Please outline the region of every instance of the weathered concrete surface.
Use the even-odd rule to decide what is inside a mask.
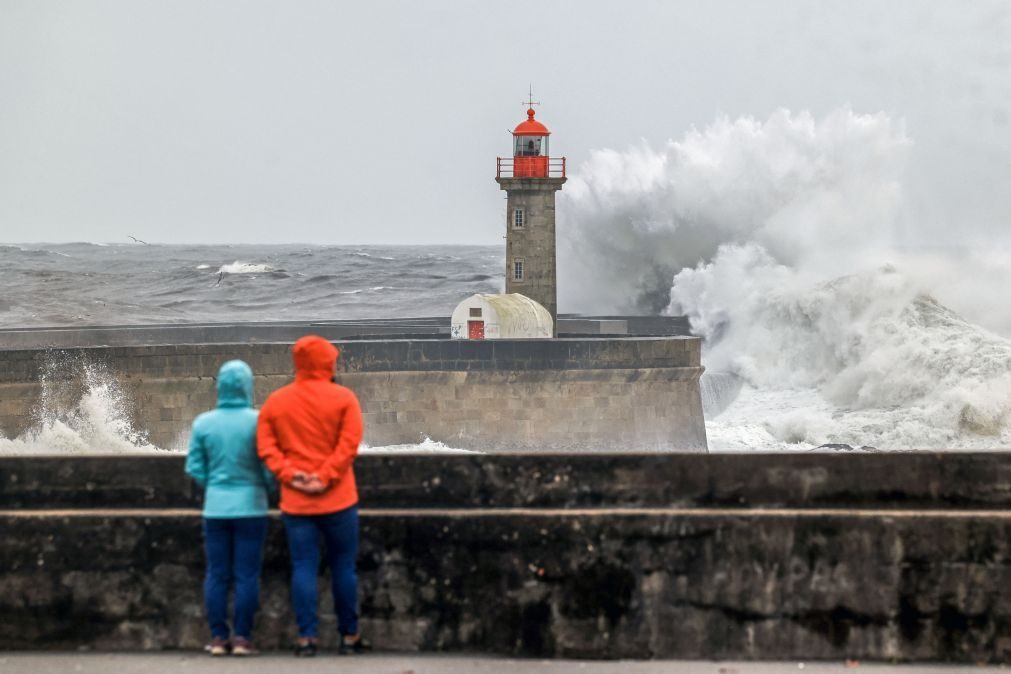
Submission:
[[[381,453],[360,455],[354,468],[362,500],[373,508],[586,508],[590,507],[789,508],[972,510],[1011,509],[1011,453],[995,452],[897,452],[870,454],[824,453],[670,454],[570,455],[543,452],[481,455],[397,454]],[[74,456],[0,456],[0,509],[41,508],[198,508],[200,496],[183,472],[184,455],[166,452],[148,455]]]
[[[363,457],[359,464],[364,511],[360,570],[364,626],[377,642],[391,649],[496,653],[537,657],[893,660],[1001,662],[1011,650],[1011,512],[1007,511],[1009,454],[984,453],[939,455],[765,455],[766,471],[748,456],[518,456]],[[82,459],[67,463],[2,460],[0,530],[0,648],[197,648],[205,637],[200,597],[202,558],[199,511],[180,480],[180,459],[151,460],[149,471],[137,459]],[[256,637],[264,647],[284,647],[290,636],[286,559],[280,522],[273,520],[269,536],[264,577],[264,601]],[[80,502],[69,491],[75,479],[86,482]],[[694,467],[704,473],[701,481],[676,477]],[[665,478],[684,489],[684,497],[662,487]]]
[[[998,511],[973,511],[955,515],[918,512],[708,510],[414,510],[364,511],[360,564],[363,628],[391,649],[473,651],[545,657],[889,659],[999,661],[1008,655],[1011,618],[1011,517]],[[0,514],[6,570],[0,580],[0,648],[74,648],[123,649],[198,648],[205,638],[200,591],[203,562],[198,511],[10,511]],[[288,606],[286,557],[280,523],[275,519],[268,538],[257,640],[266,648],[284,647],[290,639],[292,621]],[[332,642],[333,620],[323,623],[323,634]]]
[[[291,342],[306,334],[315,334],[334,340],[363,338],[425,336],[431,338],[440,335],[448,336],[450,329],[449,318],[396,318],[331,321],[278,321],[231,323],[192,323],[88,326],[36,327],[22,328],[0,327],[0,350],[16,349],[69,348],[100,346],[132,346],[178,344],[262,343]]]
[[[178,344],[227,344],[291,342],[306,334],[317,334],[331,340],[342,340],[372,338],[405,339],[428,339],[450,335],[450,318],[436,317],[319,321],[283,321],[228,323],[199,323],[13,328],[0,326],[0,350],[49,348],[56,349],[101,346],[132,346]],[[597,317],[562,314],[558,318],[557,325],[559,336],[576,336],[588,334],[617,334],[637,336],[687,336],[691,334],[687,318],[683,316],[619,316]]]
[[[175,673],[181,671],[197,674],[217,674],[221,672],[267,672],[274,674],[332,672],[336,669],[347,674],[516,674],[612,674],[617,671],[633,674],[780,674],[796,672],[803,674],[827,674],[848,671],[863,674],[950,674],[966,671],[964,666],[940,665],[897,665],[859,662],[859,670],[845,663],[664,661],[641,662],[625,661],[619,662],[522,660],[474,656],[386,655],[379,654],[336,660],[327,653],[311,661],[277,654],[251,659],[213,659],[201,654],[37,654],[13,653],[0,656],[0,670],[8,674],[65,674],[70,671],[85,674],[142,674]],[[975,673],[1006,671],[1001,667],[976,666],[970,670]]]
[[[698,380],[702,372],[698,338],[649,338],[469,341],[451,340],[364,340],[338,343],[343,353],[339,364],[341,381],[355,390],[363,404],[367,443],[374,446],[415,443],[426,437],[457,447],[487,450],[538,449],[706,451],[706,438]],[[61,350],[0,350],[0,433],[13,438],[32,426],[33,411],[44,403],[50,407],[42,416],[51,417],[74,407],[97,370],[123,387],[133,425],[158,447],[183,448],[194,416],[215,405],[214,377],[222,362],[232,358],[244,358],[254,369],[256,402],[291,380],[290,344],[223,344],[85,348]]]

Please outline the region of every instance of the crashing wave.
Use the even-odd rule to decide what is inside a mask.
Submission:
[[[839,257],[840,251],[859,249],[863,262],[880,262],[901,202],[901,178],[910,144],[902,125],[883,114],[863,115],[842,108],[819,120],[805,112],[778,111],[765,120],[720,118],[701,131],[695,130],[657,150],[642,144],[624,151],[598,150],[571,177],[559,197],[559,247],[560,305],[579,313],[659,312],[669,304],[671,279],[680,269],[711,260],[722,245],[753,242],[765,248],[775,260],[787,265],[818,265],[829,275],[853,272],[848,256]]]
[[[265,264],[259,264],[236,261],[232,263],[223,265],[219,268],[218,273],[223,274],[241,274],[264,273],[274,272],[275,270],[272,266]]]
[[[700,379],[700,390],[704,414],[707,419],[715,417],[732,405],[739,394],[744,384],[744,379],[731,372],[713,372],[705,371]]]
[[[0,454],[17,454],[55,452],[100,453],[146,452],[158,449],[146,441],[146,434],[135,429],[130,418],[131,401],[115,376],[103,366],[80,358],[57,354],[46,362],[39,381],[41,389],[39,400],[31,414],[32,422],[29,428],[13,439],[0,438]]]
[[[573,176],[560,196],[560,257],[562,304],[587,314],[641,310],[689,315],[694,333],[705,338],[704,362],[709,372],[730,372],[744,383],[729,408],[717,393],[706,407],[711,448],[808,448],[829,443],[886,448],[1006,446],[1011,440],[1011,342],[980,326],[1011,332],[1011,316],[1000,291],[1011,283],[1005,252],[896,247],[896,232],[924,244],[903,207],[904,166],[912,147],[902,125],[883,114],[861,115],[842,108],[819,120],[807,113],[776,112],[766,120],[723,118],[657,150],[643,145],[623,151],[600,150]],[[710,392],[716,379],[704,377],[703,389]]]
[[[1011,404],[1011,341],[966,321],[922,291],[911,278],[888,266],[811,285],[801,274],[774,263],[765,253],[753,247],[727,247],[712,263],[678,273],[672,291],[674,305],[689,316],[694,332],[708,338],[707,366],[732,371],[758,390],[814,391],[831,409],[819,409],[811,402],[765,417],[767,431],[780,442],[813,444],[838,443],[898,448],[994,445],[1006,442]]]

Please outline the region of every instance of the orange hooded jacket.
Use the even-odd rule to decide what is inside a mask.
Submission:
[[[347,508],[357,503],[358,497],[352,465],[363,433],[363,425],[359,402],[352,391],[331,381],[339,352],[329,341],[317,336],[307,336],[298,340],[293,347],[295,381],[277,390],[268,397],[260,411],[257,432],[258,455],[281,483],[280,509],[285,513],[301,515],[327,514]],[[297,471],[317,475],[327,487],[321,494],[308,494],[292,487],[292,480]]]

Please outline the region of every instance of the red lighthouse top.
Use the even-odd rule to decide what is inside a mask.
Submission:
[[[535,115],[534,109],[532,107],[527,110],[528,119],[518,125],[513,132],[513,136],[546,136],[551,134],[545,125],[534,119]]]
[[[565,158],[550,158],[549,153],[549,140],[550,132],[544,124],[536,120],[533,106],[539,103],[532,101],[532,92],[527,102],[527,119],[516,126],[512,133],[514,139],[513,156],[511,160],[499,158],[497,177],[532,178],[565,177]]]

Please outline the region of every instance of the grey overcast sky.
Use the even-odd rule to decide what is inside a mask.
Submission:
[[[504,201],[493,180],[496,156],[510,153],[507,131],[524,118],[521,102],[532,82],[540,117],[553,130],[552,154],[566,154],[574,171],[593,148],[624,148],[644,141],[656,147],[722,115],[766,117],[780,107],[823,115],[841,106],[903,118],[914,145],[907,177],[913,211],[940,232],[954,231],[965,221],[994,228],[1011,226],[1011,4],[1003,0],[886,0],[532,1],[395,1],[344,2],[237,0],[0,0],[0,241],[125,241],[127,234],[158,242],[500,243]]]

